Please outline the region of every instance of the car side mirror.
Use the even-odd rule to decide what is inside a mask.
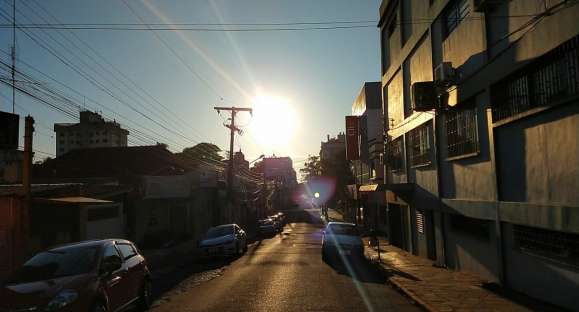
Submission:
[[[117,255],[113,255],[105,258],[102,262],[100,272],[101,270],[101,274],[109,275],[114,272],[118,270],[122,267],[122,259]]]

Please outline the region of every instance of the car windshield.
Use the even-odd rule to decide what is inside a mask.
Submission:
[[[95,245],[90,247],[76,247],[49,251],[38,253],[24,264],[9,281],[11,283],[24,283],[51,279],[65,276],[69,276],[88,273],[95,267],[99,248]]]
[[[329,234],[340,235],[347,235],[358,236],[359,234],[357,228],[353,226],[349,225],[332,225],[328,227],[328,232]]]
[[[208,230],[206,237],[209,238],[214,238],[222,236],[231,235],[233,234],[233,226],[227,225],[229,226],[221,226],[212,228]]]

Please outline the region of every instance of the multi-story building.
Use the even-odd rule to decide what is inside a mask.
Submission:
[[[576,295],[579,291],[579,90],[579,8],[574,1],[384,0],[380,8],[380,20],[382,59],[382,94],[384,102],[387,158],[385,180],[390,242],[419,255],[430,258],[453,269],[471,271],[492,282],[497,282],[524,293],[575,310],[579,309]],[[417,82],[431,82],[429,92],[418,93]],[[429,97],[432,103],[430,112],[424,102]]]
[[[274,155],[271,157],[267,157],[263,158],[263,168],[264,178],[267,180],[274,180],[279,182],[283,185],[289,187],[294,187],[297,183],[296,172],[293,168],[293,160],[289,157],[277,157]]]
[[[365,82],[352,105],[352,115],[359,117],[359,140],[360,160],[353,162],[356,179],[358,184],[368,183],[371,181],[381,181],[383,177],[382,155],[383,151],[383,118],[382,107],[381,82]]]
[[[334,161],[339,158],[345,158],[346,143],[345,142],[345,136],[343,133],[339,133],[336,137],[331,137],[328,134],[326,142],[321,141],[321,146],[319,155],[322,162],[326,161],[330,161],[330,162]]]
[[[80,114],[80,123],[58,123],[53,126],[56,133],[56,155],[57,157],[71,150],[80,149],[106,147],[118,147],[127,146],[127,137],[129,133],[126,129],[121,128],[119,124],[113,121],[105,121],[103,117],[97,113],[89,111],[82,111]]]

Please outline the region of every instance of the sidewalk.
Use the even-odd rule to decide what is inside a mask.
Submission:
[[[514,294],[517,302],[482,287],[485,282],[473,274],[435,267],[431,260],[416,256],[389,244],[386,239],[380,237],[380,259],[378,263],[378,251],[374,248],[370,248],[368,244],[368,238],[364,236],[365,256],[371,261],[379,265],[383,271],[388,277],[388,281],[428,311],[553,311],[559,310],[551,306],[543,304],[523,295]],[[334,210],[330,210],[329,215],[330,221],[341,221],[341,215]]]

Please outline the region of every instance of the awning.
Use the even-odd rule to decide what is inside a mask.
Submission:
[[[378,190],[379,186],[379,184],[368,184],[366,185],[362,185],[359,187],[359,191],[362,192],[373,192]]]

